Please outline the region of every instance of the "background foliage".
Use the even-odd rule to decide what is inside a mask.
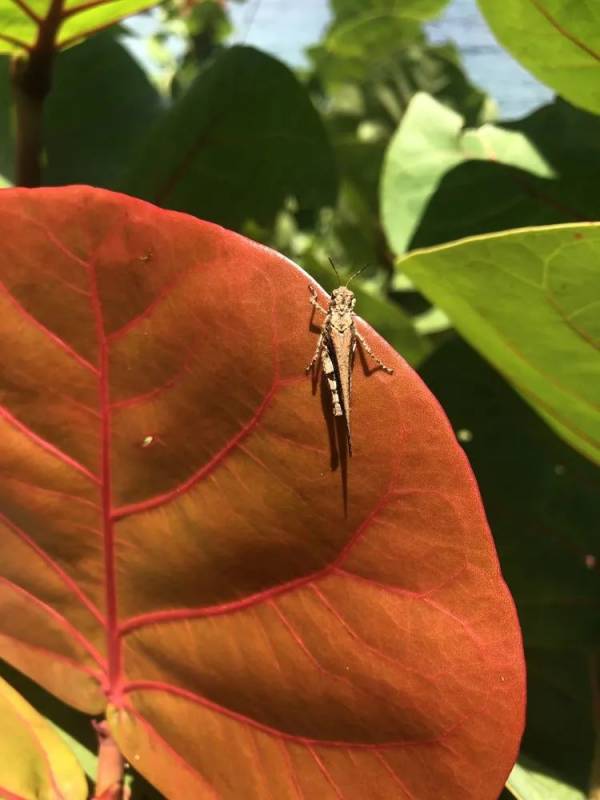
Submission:
[[[36,0],[29,15],[13,0],[0,2],[0,183],[18,182],[17,131],[19,89],[9,73],[40,40],[39,31],[55,25],[47,50],[54,62],[52,87],[43,104],[41,183],[47,185],[86,183],[122,191],[223,224],[290,255],[329,290],[336,283],[327,262],[329,256],[345,268],[369,264],[356,286],[361,312],[421,374],[445,408],[477,476],[506,577],[516,601],[524,633],[528,670],[528,720],[519,763],[508,784],[513,795],[524,800],[596,797],[600,789],[600,748],[597,744],[600,622],[599,536],[600,386],[600,249],[598,181],[600,170],[600,11],[591,3],[570,4],[561,0],[480,0],[480,6],[500,42],[558,94],[553,102],[516,122],[497,120],[493,102],[468,81],[455,47],[430,45],[422,24],[443,10],[445,0],[331,0],[333,22],[308,52],[308,66],[295,71],[271,56],[244,45],[231,46],[227,5],[213,0],[194,3],[170,0],[153,13],[161,20],[142,65],[124,44],[127,16],[150,4],[125,0],[92,8],[72,6],[62,25],[55,24],[51,4]],[[53,700],[6,667],[3,674],[33,705],[63,730],[93,772],[93,747],[81,717],[62,713]],[[66,772],[72,767],[60,736],[44,722],[48,745]],[[138,775],[133,782],[134,800],[154,794]],[[14,694],[1,683],[0,698],[9,708]]]

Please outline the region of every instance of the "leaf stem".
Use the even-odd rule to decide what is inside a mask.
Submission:
[[[42,155],[43,147],[43,112],[44,102],[51,88],[53,65],[58,31],[62,20],[63,0],[52,0],[44,19],[39,19],[39,25],[37,39],[24,55],[15,56],[11,65],[11,79],[16,111],[16,185],[35,187],[41,184]]]
[[[117,744],[111,735],[107,720],[103,719],[99,722],[92,722],[98,736],[98,761],[95,792],[93,800],[127,800],[128,793],[124,787],[124,760]]]

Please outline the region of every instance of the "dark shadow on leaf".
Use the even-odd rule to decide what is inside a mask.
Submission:
[[[409,249],[432,246],[468,236],[490,233],[518,227],[582,221],[600,213],[600,204],[597,193],[593,196],[590,186],[569,187],[565,181],[541,178],[520,169],[486,161],[468,161],[457,166],[445,174],[438,188],[426,207]]]

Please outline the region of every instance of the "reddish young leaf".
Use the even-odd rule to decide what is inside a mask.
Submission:
[[[411,368],[364,324],[359,326],[396,375],[366,374],[359,357],[354,369],[353,458],[331,468],[330,401],[303,372],[315,346],[306,275],[279,255],[222,228],[106,191],[74,187],[0,193],[2,391],[0,644],[5,658],[67,702],[94,715],[107,707],[111,730],[127,758],[170,798],[320,799],[493,800],[513,764],[523,722],[523,664],[519,631],[512,601],[502,579],[472,473],[441,409]]]

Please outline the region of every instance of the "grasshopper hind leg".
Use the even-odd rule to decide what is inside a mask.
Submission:
[[[336,370],[330,354],[326,346],[322,349],[321,359],[325,376],[328,382],[329,388],[331,393],[333,413],[334,417],[340,418],[344,419],[347,437],[348,451],[352,456],[352,442],[348,415],[345,412],[342,401],[339,394],[338,379]]]
[[[321,358],[323,366],[324,373],[327,379],[332,398],[333,412],[334,416],[343,416],[344,414],[339,396],[338,385],[334,366],[329,353],[328,349],[324,347],[321,354]]]

